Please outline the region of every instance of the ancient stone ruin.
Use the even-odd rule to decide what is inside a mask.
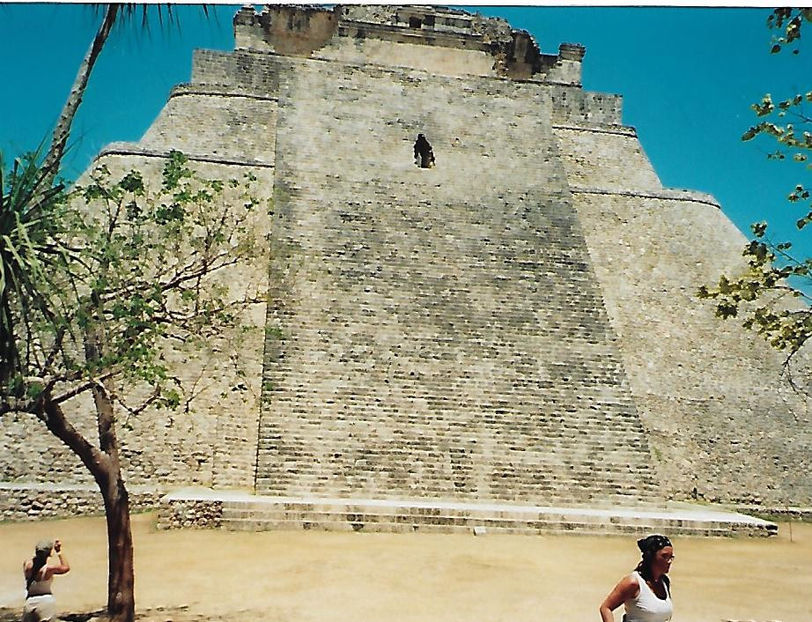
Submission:
[[[154,506],[165,493],[188,486],[199,487],[163,501],[167,524],[366,527],[470,526],[463,514],[485,525],[514,512],[507,528],[542,527],[538,512],[520,513],[520,507],[606,508],[659,506],[670,500],[717,502],[753,509],[811,505],[810,428],[807,404],[780,379],[782,357],[734,323],[721,323],[694,292],[740,262],[744,238],[708,194],[663,187],[631,127],[622,125],[621,96],[585,91],[580,81],[585,48],[563,43],[556,54],[543,54],[532,37],[501,20],[438,7],[358,6],[327,8],[272,6],[260,12],[244,7],[234,17],[235,51],[196,51],[191,82],[174,88],[162,113],[138,144],[111,144],[98,158],[112,169],[158,170],[170,149],[179,149],[212,174],[252,170],[275,198],[268,226],[271,263],[246,268],[268,277],[269,303],[255,318],[263,333],[241,352],[251,373],[241,391],[221,384],[222,361],[179,360],[184,372],[207,378],[209,385],[189,413],[145,412],[123,433],[128,480],[136,505]],[[98,509],[93,483],[78,461],[32,422],[22,418],[1,421],[2,515],[12,519]],[[264,515],[249,494],[272,498]]]

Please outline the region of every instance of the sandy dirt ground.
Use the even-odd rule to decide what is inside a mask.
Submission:
[[[582,622],[599,621],[598,605],[619,578],[634,567],[639,558],[633,537],[560,535],[544,536],[340,533],[315,531],[246,533],[201,530],[157,531],[152,514],[134,516],[137,606],[141,619],[159,622],[254,619],[270,622],[474,622]],[[770,539],[727,539],[675,538],[676,558],[671,573],[676,622],[718,622],[724,620],[812,622],[812,524],[794,524],[781,526],[779,537]],[[62,538],[72,571],[54,580],[54,589],[62,614],[93,612],[102,608],[106,597],[106,535],[102,517],[0,525],[0,621],[15,619],[23,604],[22,561],[33,553],[34,542],[45,537]]]

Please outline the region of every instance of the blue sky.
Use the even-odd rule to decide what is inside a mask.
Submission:
[[[793,224],[799,215],[783,198],[809,172],[797,164],[768,162],[764,155],[773,145],[740,142],[740,136],[755,119],[748,106],[768,91],[776,98],[812,89],[812,50],[803,50],[799,56],[769,54],[770,34],[765,25],[767,9],[560,7],[501,7],[472,7],[483,14],[506,17],[514,27],[531,31],[544,53],[556,53],[561,41],[585,44],[584,87],[590,90],[624,95],[624,124],[636,127],[642,144],[665,186],[699,190],[713,194],[738,227],[746,232],[751,222],[767,219],[778,238],[793,238],[799,251],[812,255],[812,244],[802,244]],[[197,6],[175,6],[181,27],[153,25],[147,34],[135,28],[116,31],[98,63],[74,131],[65,173],[76,178],[100,149],[111,141],[137,141],[160,111],[173,85],[189,80],[193,48],[233,49],[231,19],[237,7],[215,6],[206,20]],[[33,148],[48,136],[100,18],[90,7],[79,5],[0,4],[0,51],[4,60],[3,93],[0,97],[0,148],[6,158]]]

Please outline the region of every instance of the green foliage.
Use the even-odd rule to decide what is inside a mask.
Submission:
[[[780,33],[772,36],[772,42],[771,53],[777,53],[781,51],[784,46],[793,45],[792,53],[797,55],[800,51],[798,43],[801,37],[803,23],[812,21],[812,9],[808,8],[795,8],[783,7],[774,10],[767,20],[767,27]]]
[[[60,254],[61,261],[46,264],[38,259],[49,247],[44,245],[31,255],[39,261],[36,282],[29,291],[16,291],[8,300],[16,318],[25,322],[28,332],[16,335],[15,345],[31,355],[16,367],[15,380],[4,383],[3,395],[34,398],[42,394],[74,396],[102,378],[107,384],[151,387],[145,404],[128,404],[116,391],[118,403],[130,412],[138,412],[147,404],[177,409],[185,392],[165,355],[170,343],[193,350],[221,336],[224,328],[238,325],[242,307],[265,299],[262,292],[242,292],[228,272],[235,266],[261,254],[255,229],[261,211],[253,176],[224,181],[204,178],[194,171],[185,155],[173,151],[167,159],[158,183],[148,184],[139,170],[116,176],[103,164],[91,171],[89,183],[73,188],[67,200],[54,193],[48,220],[31,221],[34,238],[52,245],[56,234],[71,240],[70,252]],[[28,379],[20,386],[20,377]]]
[[[36,313],[54,321],[54,313],[61,305],[61,293],[57,283],[52,278],[52,267],[65,267],[73,251],[62,240],[61,225],[65,208],[65,193],[61,184],[50,188],[46,179],[47,172],[40,165],[40,153],[35,152],[16,159],[8,170],[0,153],[0,273],[0,384],[7,383],[26,366],[31,364],[31,348],[19,347],[19,340],[27,341],[35,327],[28,321],[29,313]]]
[[[266,338],[277,340],[283,340],[285,337],[283,332],[281,328],[273,326],[268,325],[265,329]]]
[[[742,251],[748,266],[744,274],[733,276],[723,274],[715,287],[702,286],[699,290],[698,297],[715,300],[717,316],[724,319],[739,318],[746,328],[756,331],[775,348],[787,352],[787,364],[812,336],[812,313],[808,305],[812,288],[812,259],[794,256],[791,243],[775,241],[769,235],[766,221],[750,225],[754,237]],[[742,140],[746,142],[763,136],[777,146],[767,157],[779,161],[791,161],[803,165],[803,174],[808,174],[810,169],[809,158],[812,147],[812,119],[804,110],[812,101],[812,91],[792,95],[775,103],[769,93],[751,107],[759,121],[743,134]],[[812,20],[812,9],[779,8],[773,11],[768,20],[768,27],[778,32],[772,39],[772,52],[776,53],[789,46],[794,54],[800,54],[799,45],[803,26]],[[803,184],[797,184],[786,197],[795,210],[801,208],[801,215],[796,217],[796,227],[802,231],[812,220],[812,206],[809,189]]]

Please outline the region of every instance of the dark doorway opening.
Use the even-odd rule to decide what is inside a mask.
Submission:
[[[414,154],[415,164],[421,168],[432,168],[435,164],[435,158],[432,147],[423,134],[419,134],[415,143],[414,144]]]

